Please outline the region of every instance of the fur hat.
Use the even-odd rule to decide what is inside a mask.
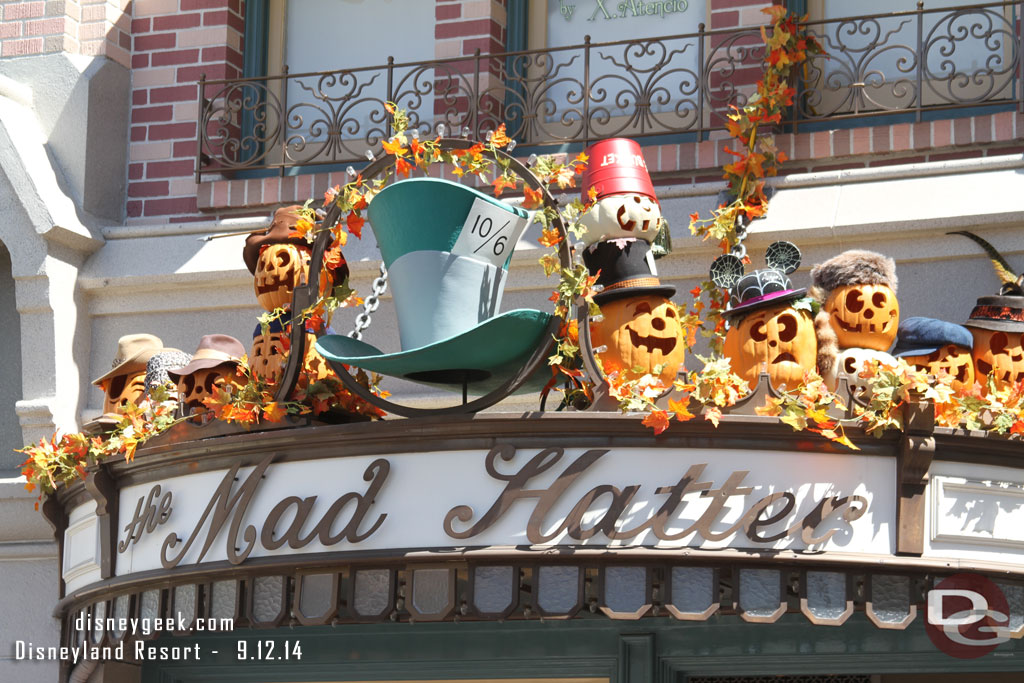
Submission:
[[[830,292],[838,287],[849,285],[876,284],[886,285],[896,292],[898,281],[896,276],[894,260],[879,253],[863,250],[849,250],[813,267],[810,272],[813,286],[822,292],[822,297],[827,297]]]
[[[809,291],[810,296],[821,303],[825,302],[832,290],[845,285],[878,284],[889,286],[895,293],[898,284],[894,260],[879,253],[863,250],[848,250],[820,264],[814,266],[811,270],[812,286]],[[833,371],[840,353],[837,336],[830,323],[830,316],[823,308],[815,317],[815,329],[818,342],[817,367],[820,375],[827,376]]]

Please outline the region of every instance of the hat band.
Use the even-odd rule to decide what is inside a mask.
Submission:
[[[614,290],[630,288],[651,287],[657,287],[661,286],[660,279],[653,277],[643,277],[624,280],[615,283],[604,287],[605,292]]]
[[[794,293],[797,290],[788,289],[786,290],[781,290],[745,299],[737,304],[739,306],[750,305],[764,301],[775,299],[785,295]]]
[[[238,362],[238,358],[227,353],[213,349],[199,349],[193,357],[193,360],[209,360],[209,359],[229,362]]]
[[[1000,320],[1020,322],[1024,322],[1024,309],[1016,308],[1005,306],[980,305],[974,307],[970,315],[970,320]]]

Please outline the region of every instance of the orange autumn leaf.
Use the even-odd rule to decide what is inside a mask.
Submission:
[[[503,147],[510,143],[510,139],[506,133],[506,126],[503,122],[492,135],[491,140],[491,144],[496,147],[499,148]]]
[[[654,410],[643,419],[642,424],[653,429],[656,436],[665,431],[669,426],[670,420],[666,411],[662,410]]]
[[[289,237],[305,238],[307,234],[313,230],[314,226],[312,222],[305,218],[300,218],[295,224],[293,230],[289,232]]]
[[[324,257],[324,265],[329,269],[334,270],[341,266],[345,261],[340,248],[334,247],[325,252]]]
[[[266,403],[263,408],[263,416],[268,420],[272,422],[280,422],[288,412],[286,410],[280,403],[271,401],[273,402]]]
[[[514,179],[510,179],[505,176],[499,176],[493,183],[495,197],[499,197],[505,188],[515,189],[516,185],[516,181]]]
[[[401,158],[397,158],[395,168],[397,174],[405,177],[409,177],[410,172],[413,167],[412,164]]]
[[[386,153],[400,157],[408,153],[408,149],[404,148],[399,140],[392,141],[386,141],[382,144],[383,148]]]
[[[688,409],[688,403],[682,401],[678,401],[673,399],[669,399],[668,404],[669,408],[673,413],[675,417],[678,421],[686,421],[696,417]]]
[[[578,327],[578,322],[575,318],[569,321],[566,327],[565,336],[570,342],[577,345],[579,344]]]
[[[540,208],[543,204],[543,192],[540,190],[535,190],[529,187],[524,187],[524,195],[523,208],[528,209],[535,209]]]
[[[563,240],[563,236],[557,228],[543,228],[541,237],[538,240],[541,245],[548,247],[552,247],[558,244]]]
[[[346,225],[349,231],[357,237],[361,239],[361,230],[366,220],[353,211],[348,214],[346,221]]]

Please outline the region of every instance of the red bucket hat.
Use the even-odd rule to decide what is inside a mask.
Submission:
[[[651,179],[639,144],[634,140],[622,138],[611,138],[594,143],[586,151],[589,161],[581,182],[581,198],[584,203],[589,202],[589,190],[594,187],[597,193],[595,200],[599,200],[607,196],[619,194],[640,194],[657,201]]]

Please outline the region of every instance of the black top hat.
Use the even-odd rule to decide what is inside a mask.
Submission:
[[[968,319],[964,324],[965,326],[993,330],[1016,332],[1024,332],[1024,296],[980,296]]]
[[[605,302],[621,298],[648,295],[671,297],[677,292],[675,286],[661,284],[653,269],[649,258],[650,244],[644,240],[629,238],[598,242],[587,248],[581,256],[590,274],[600,271],[596,284],[603,286],[604,290],[594,296],[594,301],[599,305]]]

